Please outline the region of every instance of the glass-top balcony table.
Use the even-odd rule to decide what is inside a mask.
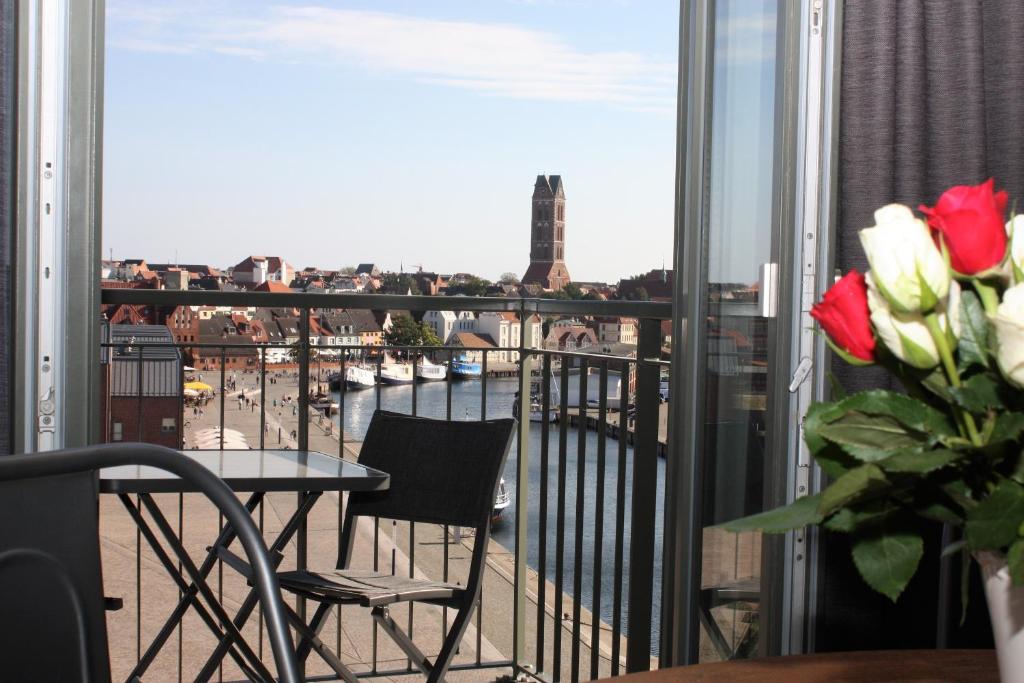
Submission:
[[[219,645],[210,656],[196,680],[208,681],[226,654],[230,655],[252,681],[276,680],[239,633],[258,603],[256,591],[251,589],[234,618],[229,616],[206,581],[218,559],[236,537],[231,525],[225,525],[199,565],[190,557],[152,495],[158,493],[189,493],[195,490],[173,474],[145,466],[124,466],[100,470],[100,493],[117,495],[164,568],[182,592],[181,598],[152,642],[144,652],[128,679],[141,678],[191,606],[219,640]],[[244,506],[252,514],[268,492],[296,492],[300,498],[297,507],[268,548],[272,561],[279,565],[284,550],[323,493],[329,491],[378,491],[388,489],[389,476],[385,473],[320,452],[289,450],[185,450],[181,455],[194,459],[222,479],[234,492],[250,494]],[[152,525],[144,517],[143,508],[150,514]],[[170,549],[170,554],[158,538],[158,533]],[[182,565],[179,571],[171,552]]]

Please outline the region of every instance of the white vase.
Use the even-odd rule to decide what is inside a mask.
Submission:
[[[997,653],[1001,683],[1024,683],[1024,586],[1013,586],[1005,556],[999,553],[985,552],[977,552],[975,556],[980,565],[985,588],[985,592]]]

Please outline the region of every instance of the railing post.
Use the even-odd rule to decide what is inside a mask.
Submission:
[[[634,445],[629,556],[628,607],[628,639],[626,661],[627,672],[650,670],[651,655],[651,628],[653,593],[656,504],[657,492],[657,454],[660,417],[659,393],[660,369],[656,364],[644,363],[645,359],[658,358],[660,354],[660,321],[653,319],[641,319],[637,355],[636,417]]]
[[[517,460],[517,476],[515,510],[514,612],[513,645],[513,671],[521,669],[526,660],[525,649],[528,528],[529,471],[530,393],[534,356],[527,351],[525,329],[526,315],[525,300],[520,306],[519,373],[519,424]]]
[[[299,451],[308,451],[308,426],[310,347],[310,308],[303,308],[300,316],[299,325],[300,338],[299,347],[299,361],[297,447]],[[299,527],[296,538],[296,567],[300,570],[306,569],[308,560],[307,541],[307,522],[305,517]],[[297,601],[297,611],[302,620],[306,619],[306,599],[300,596]],[[302,506],[305,494],[299,492],[296,505]],[[305,662],[302,662],[302,672],[305,676]]]
[[[308,450],[308,416],[309,394],[310,348],[310,308],[303,308],[301,313],[299,329],[300,333],[299,348],[298,416],[297,437],[297,449],[303,451]]]

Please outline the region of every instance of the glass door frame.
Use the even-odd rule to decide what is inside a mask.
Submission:
[[[767,509],[815,491],[821,478],[810,464],[800,436],[800,419],[810,402],[823,395],[825,379],[823,343],[807,333],[809,308],[831,281],[828,251],[833,214],[834,121],[838,103],[832,87],[836,77],[841,4],[810,0],[779,0],[777,35],[772,260],[778,267],[776,317],[769,320],[768,434],[765,476],[764,503]],[[701,585],[704,471],[703,467],[706,340],[702,325],[685,322],[706,320],[708,309],[707,259],[709,234],[708,195],[712,117],[716,0],[682,0],[680,14],[673,344],[671,396],[680,398],[670,406],[671,455],[666,466],[665,546],[660,666],[697,663],[701,627],[698,615]],[[803,653],[814,646],[806,636],[812,632],[815,571],[813,535],[792,533],[764,538],[761,564],[760,655]],[[811,369],[801,377],[794,372],[809,364]]]

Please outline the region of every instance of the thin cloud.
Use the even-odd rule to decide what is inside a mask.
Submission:
[[[651,59],[635,52],[589,52],[578,49],[557,35],[509,24],[437,20],[385,12],[338,9],[319,6],[290,7],[278,6],[253,13],[251,6],[219,2],[204,6],[202,13],[188,7],[155,11],[130,4],[112,3],[109,34],[112,46],[132,51],[179,46],[178,52],[214,52],[246,58],[324,64],[375,72],[404,74],[422,83],[474,91],[483,95],[519,99],[601,103],[638,111],[675,112],[676,65]]]

